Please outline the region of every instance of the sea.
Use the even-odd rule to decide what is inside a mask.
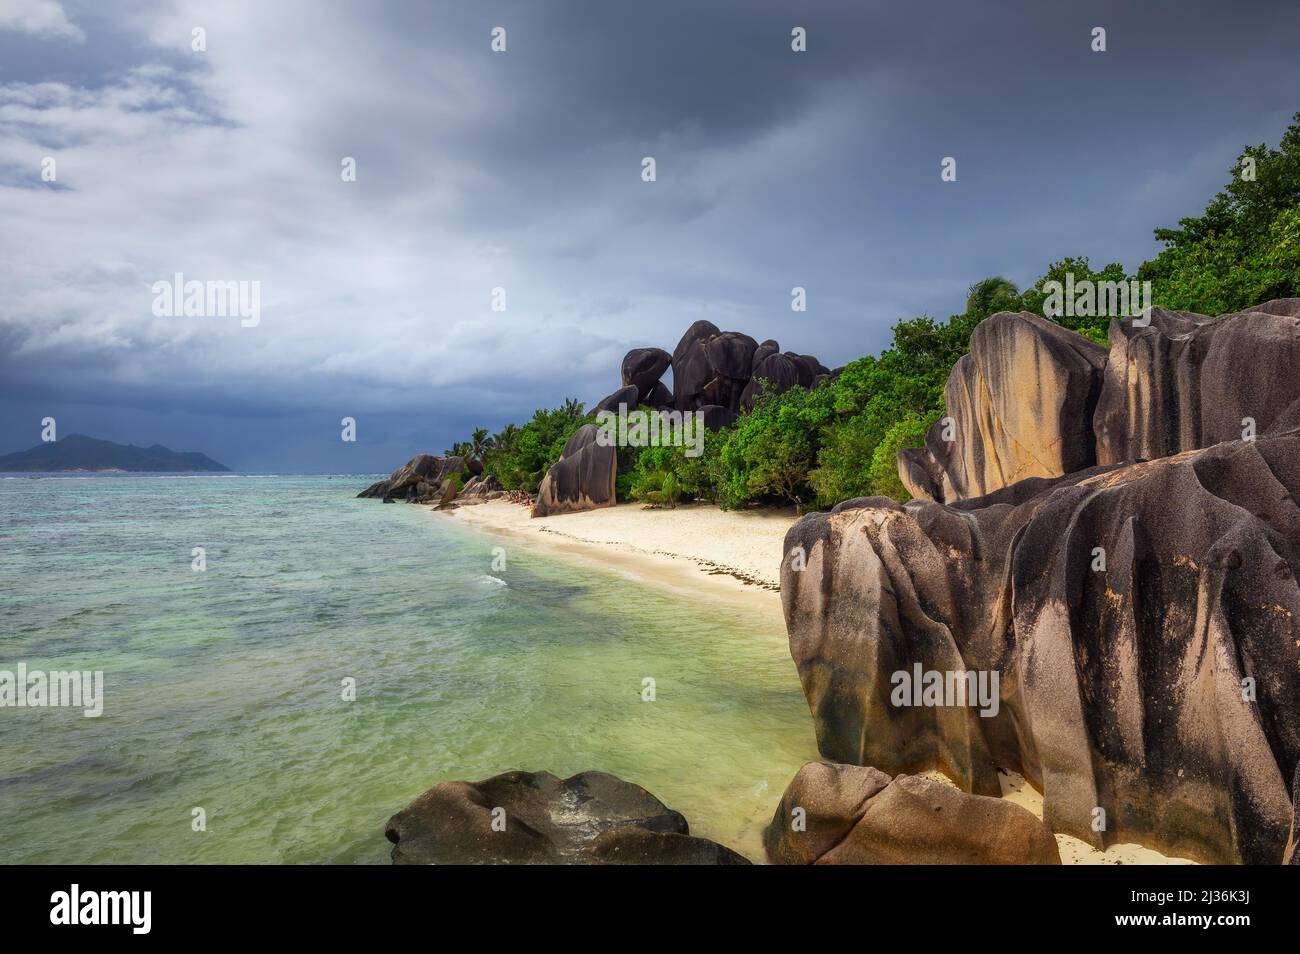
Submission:
[[[387,863],[386,819],[440,780],[478,780],[515,768],[564,775],[600,769],[641,785],[687,817],[692,831],[762,861],[761,834],[796,769],[817,755],[811,719],[780,624],[679,589],[665,589],[528,550],[419,506],[355,499],[355,493],[383,475],[114,475],[0,476],[0,672],[102,672],[101,715],[75,706],[0,706],[0,853],[6,863]]]

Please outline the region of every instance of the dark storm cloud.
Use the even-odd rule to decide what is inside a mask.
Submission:
[[[970,283],[999,272],[1025,284],[1065,254],[1135,265],[1155,250],[1150,230],[1200,210],[1245,142],[1274,142],[1299,104],[1294,48],[1300,5],[1273,3],[852,3],[654,2],[114,4],[23,2],[0,20],[0,399],[0,452],[33,444],[42,413],[62,413],[61,428],[147,444],[173,433],[239,468],[389,469],[410,452],[445,447],[477,423],[495,427],[572,395],[591,402],[616,387],[619,358],[632,345],[672,346],[689,323],[704,317],[837,364],[884,346],[894,320],[959,311]],[[150,285],[181,270],[190,278],[260,281],[263,317],[255,329],[227,319],[159,319],[150,312]],[[360,418],[363,447],[341,447],[336,422],[345,414]],[[808,28],[809,53],[789,52],[791,26]],[[810,312],[789,311],[791,286],[808,288]],[[58,183],[38,183],[44,155],[58,159]],[[489,30],[507,27],[509,52],[490,52]],[[340,157],[357,158],[358,182],[340,182]],[[958,159],[958,182],[939,182],[942,157]],[[640,158],[657,158],[658,182],[640,182]],[[1108,52],[1089,51],[1092,27],[1107,28]],[[507,288],[508,312],[488,309],[492,287]],[[193,27],[207,29],[208,51],[189,50]]]

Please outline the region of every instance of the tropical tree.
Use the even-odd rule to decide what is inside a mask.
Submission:
[[[1269,299],[1300,296],[1300,111],[1274,150],[1263,144],[1245,147],[1229,174],[1229,183],[1212,199],[1201,216],[1181,219],[1178,228],[1156,228],[1155,237],[1165,245],[1155,259],[1140,266],[1137,277],[1153,282],[1153,299],[1162,306],[1214,315],[1241,310]]]
[[[469,452],[472,459],[478,462],[482,461],[484,456],[493,444],[493,438],[489,436],[489,431],[485,428],[480,427],[473,430],[469,444]]]
[[[981,319],[1001,311],[1017,311],[1020,306],[1020,295],[1017,286],[1009,280],[1000,276],[995,276],[983,280],[972,285],[969,290],[966,305],[966,315],[978,315]]]

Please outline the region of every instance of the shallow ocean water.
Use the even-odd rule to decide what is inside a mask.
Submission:
[[[104,670],[104,715],[86,719],[79,708],[0,709],[0,843],[8,863],[387,862],[383,822],[411,799],[444,778],[479,779],[514,768],[569,774],[597,768],[641,784],[689,819],[692,830],[761,860],[759,834],[799,765],[816,756],[811,720],[782,632],[741,611],[529,553],[422,508],[353,499],[374,477],[114,476],[0,479],[0,668]],[[192,570],[191,549],[206,548],[207,571]],[[342,700],[342,680],[356,679],[356,702]],[[656,680],[656,701],[640,699],[646,676]],[[191,830],[195,807],[206,812],[207,831]],[[506,568],[493,570],[493,548],[505,545]]]

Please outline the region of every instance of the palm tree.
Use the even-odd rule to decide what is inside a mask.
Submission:
[[[1009,280],[999,275],[982,280],[970,287],[966,307],[966,315],[982,319],[1000,311],[1017,310],[1020,306],[1020,295],[1017,286]]]
[[[505,452],[512,450],[518,437],[519,429],[515,424],[507,424],[493,439],[493,449]]]
[[[494,441],[486,428],[478,427],[472,433],[469,445],[469,452],[472,459],[481,463],[486,452],[493,447]]]

